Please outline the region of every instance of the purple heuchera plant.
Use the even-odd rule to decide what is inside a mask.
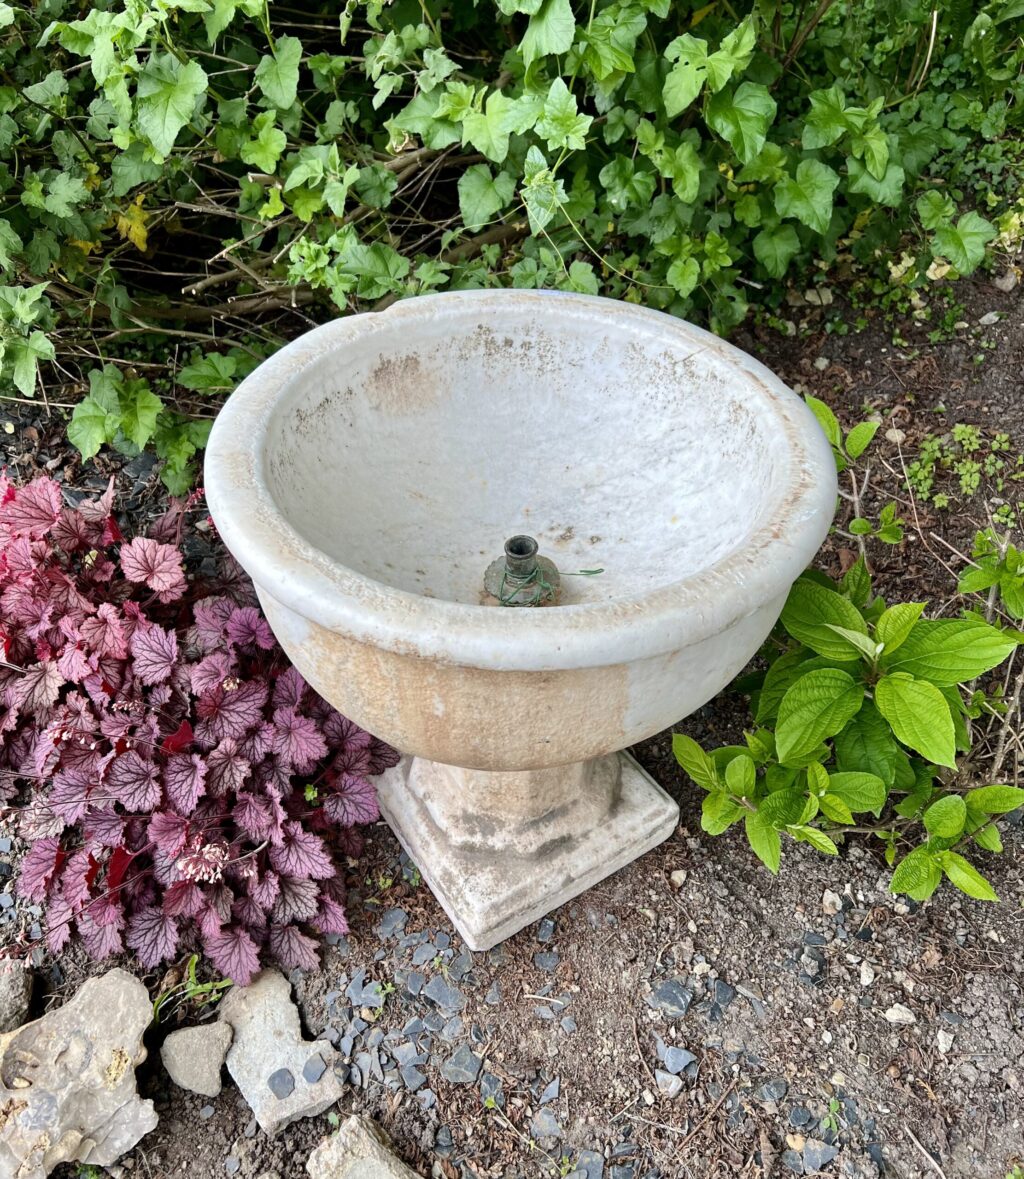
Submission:
[[[285,966],[316,967],[317,935],[348,932],[338,856],[360,854],[358,826],[380,817],[370,777],[398,761],[394,751],[347,720],[311,690],[282,654],[238,568],[217,587],[188,584],[179,543],[188,504],[174,503],[147,535],[125,541],[113,516],[113,482],[102,497],[65,507],[58,483],[44,477],[17,488],[0,472],[0,803],[25,798],[18,812],[21,833],[31,842],[17,882],[22,895],[46,905],[47,943],[57,953],[76,931],[91,954],[99,958],[130,948],[146,968],[171,958],[198,939],[217,969],[243,986],[251,979],[265,950]]]

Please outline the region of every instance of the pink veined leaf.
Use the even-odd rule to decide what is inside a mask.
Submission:
[[[87,841],[99,848],[113,848],[121,844],[124,838],[124,817],[113,810],[90,809],[86,814],[83,826],[83,832]]]
[[[316,914],[320,893],[319,887],[315,881],[282,876],[279,880],[279,894],[271,909],[271,918],[275,923],[284,924],[294,921],[308,920]]]
[[[269,935],[269,947],[271,952],[281,965],[289,968],[296,967],[306,970],[315,970],[319,965],[316,942],[293,926],[287,925],[276,925],[271,927]]]
[[[46,715],[57,699],[64,679],[55,661],[46,660],[28,667],[15,683],[11,701],[23,714],[28,713],[40,718]]]
[[[293,820],[284,823],[282,841],[269,849],[270,863],[279,874],[305,879],[323,879],[335,875],[335,868],[320,838],[302,827],[301,823]]]
[[[191,689],[194,694],[199,695],[220,687],[233,670],[233,661],[229,653],[221,649],[206,656],[200,661],[189,668]]]
[[[323,806],[324,813],[331,821],[343,826],[349,826],[376,822],[381,817],[375,788],[367,778],[361,776],[343,775],[335,784],[333,792],[326,797]]]
[[[322,934],[328,934],[347,935],[350,930],[344,908],[341,903],[330,897],[321,896],[317,914],[312,919],[311,924]]]
[[[359,859],[362,855],[365,845],[365,841],[360,829],[356,827],[340,827],[334,838],[334,843],[338,850],[343,854],[354,859]]]
[[[173,631],[166,630],[152,623],[149,627],[136,629],[131,641],[131,649],[133,657],[133,669],[137,678],[146,685],[160,684],[170,676],[178,654],[177,638]]]
[[[48,903],[46,911],[46,944],[51,953],[56,954],[60,953],[70,940],[75,912],[71,905],[61,897],[56,897]]]
[[[88,811],[90,789],[77,781],[58,774],[54,779],[53,786],[47,798],[47,802],[51,810],[67,825],[77,824]]]
[[[69,643],[59,657],[57,665],[63,679],[71,683],[79,683],[92,673],[93,669],[84,651],[76,644]]]
[[[290,707],[295,708],[301,707],[308,690],[308,685],[295,667],[290,665],[275,679],[273,694],[273,703],[276,708]]]
[[[262,940],[267,926],[267,916],[260,906],[255,902],[251,896],[242,896],[233,904],[232,915],[233,919],[251,931]]]
[[[240,830],[256,843],[268,837],[273,825],[273,819],[269,809],[264,800],[247,792],[240,792],[237,797],[237,801],[232,813],[232,818]]]
[[[87,913],[83,912],[77,916],[77,927],[86,950],[93,959],[102,960],[123,951],[123,942],[120,928],[115,924],[100,926],[90,919]]]
[[[145,537],[136,537],[128,544],[121,547],[120,561],[124,574],[130,581],[143,583],[153,590],[163,602],[169,602],[181,597],[186,587],[180,552],[176,548]]]
[[[278,876],[274,873],[268,871],[255,883],[250,886],[250,894],[259,906],[268,912],[273,907],[280,893],[280,884]]]
[[[95,547],[95,541],[99,538],[96,530],[77,509],[63,508],[50,534],[51,541],[67,553],[73,553],[79,550]]]
[[[147,531],[148,535],[159,541],[169,543],[173,542],[177,536],[185,508],[185,501],[177,498],[171,498],[169,505],[165,512],[150,525]]]
[[[201,912],[205,902],[201,888],[194,883],[187,881],[177,881],[169,886],[164,894],[163,901],[164,911],[170,916],[180,916],[188,918],[194,918]]]
[[[198,716],[209,720],[212,733],[219,741],[228,738],[239,739],[252,727],[261,721],[268,694],[267,684],[257,681],[246,681],[229,691],[222,686],[202,695],[197,703],[196,710]]]
[[[162,791],[158,776],[158,768],[154,763],[144,760],[135,750],[129,750],[114,759],[108,768],[105,780],[109,790],[128,811],[141,812],[152,810],[160,803]]]
[[[274,714],[274,750],[299,773],[306,772],[327,754],[327,746],[314,721],[297,713],[293,707],[277,708]]]
[[[206,652],[212,651],[219,647],[223,640],[227,621],[235,609],[234,604],[224,597],[210,597],[196,603],[194,609],[194,628],[201,647]]]
[[[336,775],[344,775],[359,776],[368,774],[370,766],[370,751],[368,746],[350,745],[341,750],[330,765]]]
[[[268,722],[262,722],[257,725],[239,741],[238,748],[239,753],[249,761],[254,764],[262,760],[273,748],[274,726]]]
[[[257,608],[250,606],[236,608],[227,620],[225,631],[229,642],[246,650],[271,650],[275,644],[275,639],[267,623]]]
[[[141,964],[145,967],[153,967],[173,956],[177,947],[179,933],[176,920],[156,906],[147,906],[136,911],[130,920],[126,940],[128,947],[135,950]]]
[[[381,741],[373,739],[370,746],[370,774],[378,774],[389,768],[396,766],[401,759],[401,755],[392,747]]]
[[[323,722],[323,733],[332,748],[351,749],[363,749],[368,751],[372,741],[371,735],[347,718],[332,709]]]
[[[37,903],[44,901],[66,859],[66,855],[57,837],[50,837],[37,840],[31,844],[21,866],[17,889],[21,895]]]
[[[207,772],[207,790],[212,796],[219,797],[229,792],[237,792],[250,776],[251,770],[250,762],[238,753],[236,742],[229,738],[223,741],[206,756]]]
[[[115,606],[105,602],[99,606],[96,615],[85,619],[80,627],[81,638],[99,655],[122,659],[127,655],[128,646],[125,631]]]
[[[247,932],[239,927],[229,927],[205,937],[204,944],[207,954],[215,966],[225,978],[230,978],[236,985],[247,986],[259,969],[258,951],[256,944]]]
[[[60,486],[51,478],[43,477],[34,480],[23,488],[13,489],[13,495],[0,505],[0,528],[8,528],[13,536],[27,536],[33,538],[40,538],[46,535],[55,524],[60,514],[62,506]]]
[[[124,911],[121,899],[119,895],[107,892],[101,895],[90,902],[86,907],[89,916],[97,927],[113,925],[120,929],[124,927]]]
[[[111,476],[107,487],[100,497],[87,499],[79,503],[79,510],[84,518],[92,523],[103,524],[110,515],[113,509],[114,497],[114,477]]]
[[[189,830],[189,823],[186,819],[172,812],[159,811],[154,814],[148,826],[148,835],[153,845],[169,858],[177,857],[186,843]]]
[[[207,772],[207,765],[203,758],[195,754],[177,753],[168,758],[164,769],[163,780],[168,799],[181,815],[188,816],[192,814],[200,797],[205,793],[205,780]]]

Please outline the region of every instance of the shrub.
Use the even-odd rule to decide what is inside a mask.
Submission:
[[[46,477],[17,488],[0,475],[0,803],[24,794],[19,830],[30,843],[17,884],[23,896],[46,905],[46,942],[55,953],[76,933],[97,959],[128,948],[149,968],[198,939],[219,971],[244,985],[266,950],[286,967],[316,965],[316,935],[348,932],[339,857],[361,850],[357,825],[380,817],[370,776],[395,763],[398,755],[337,713],[308,687],[277,646],[248,585],[233,567],[217,585],[188,583],[179,542],[192,503],[174,503],[145,536],[124,539],[113,515],[113,483],[102,497],[65,507],[59,485]]]
[[[312,308],[316,314],[372,308],[408,294],[479,286],[554,287],[621,297],[730,329],[743,318],[750,298],[778,306],[788,278],[838,259],[887,270],[900,248],[899,283],[917,286],[975,269],[1000,229],[1007,246],[1022,236],[1018,199],[1024,51],[1017,0],[970,4],[748,0],[726,5],[660,0],[483,0],[473,5],[347,0],[339,19],[334,3],[279,9],[258,0],[100,0],[85,13],[71,0],[50,0],[35,7],[0,5],[0,189],[0,264],[11,285],[0,296],[2,373],[27,398],[58,351],[73,397],[88,384],[70,435],[85,457],[107,444],[129,452],[153,444],[172,490],[186,489],[207,430],[191,418],[204,397],[226,390],[280,338],[270,318],[287,308]],[[193,349],[171,384],[165,366],[171,349]]]

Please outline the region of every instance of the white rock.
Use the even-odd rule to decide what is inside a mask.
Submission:
[[[220,1004],[219,1018],[232,1027],[234,1038],[226,1058],[227,1067],[264,1132],[272,1136],[299,1118],[317,1116],[341,1097],[344,1087],[333,1066],[341,1059],[328,1041],[309,1042],[303,1038],[299,1013],[292,1000],[290,983],[279,971],[263,970],[248,987],[232,987]]]
[[[684,884],[687,878],[687,871],[682,869],[677,869],[672,872],[670,876],[670,882],[674,887],[679,888]]]
[[[0,1033],[10,1032],[21,1026],[27,1016],[32,992],[33,976],[31,971],[23,961],[8,959],[0,962]]]
[[[1000,312],[996,311],[991,311],[981,316],[978,321],[979,325],[984,326],[992,326],[1000,322],[1002,317]]]
[[[311,1179],[420,1179],[419,1175],[393,1154],[390,1141],[383,1130],[367,1117],[350,1116],[337,1133],[324,1140],[311,1154],[305,1167]]]
[[[171,1078],[178,1086],[198,1094],[211,1097],[219,1095],[222,1087],[221,1072],[232,1038],[232,1027],[224,1022],[215,1022],[182,1029],[170,1033],[161,1048],[161,1060]]]
[[[886,1010],[885,1015],[885,1019],[892,1024],[897,1025],[910,1025],[916,1023],[916,1017],[912,1011],[903,1004],[896,1003]]]
[[[875,981],[876,975],[875,971],[871,964],[864,959],[860,964],[860,981],[863,986],[869,986]]]
[[[936,1036],[937,1046],[939,1053],[945,1055],[950,1051],[954,1041],[954,1034],[946,1030],[939,1030]]]
[[[906,439],[906,433],[898,428],[892,427],[885,431],[884,437],[889,441],[895,444],[902,444]]]
[[[60,1163],[68,1161],[109,1166],[156,1126],[158,1120],[151,1101],[138,1098],[134,1070],[147,1056],[141,1039],[152,1018],[152,1006],[144,985],[126,972],[117,968],[100,977],[88,979],[69,1002],[17,1030],[0,1036],[0,1176],[22,1179],[41,1179]]]
[[[822,901],[822,908],[824,913],[828,915],[834,915],[841,911],[842,905],[842,899],[837,893],[826,889],[823,894]]]
[[[1015,289],[1019,282],[1019,276],[1017,271],[1011,267],[998,276],[993,281],[993,285],[1002,292],[1009,293]]]

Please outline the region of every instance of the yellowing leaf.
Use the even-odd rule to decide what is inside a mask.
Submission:
[[[116,218],[116,228],[121,238],[130,241],[141,253],[146,251],[148,240],[148,233],[146,225],[148,215],[141,205],[144,195],[140,193],[134,202],[123,212],[119,211]]]

